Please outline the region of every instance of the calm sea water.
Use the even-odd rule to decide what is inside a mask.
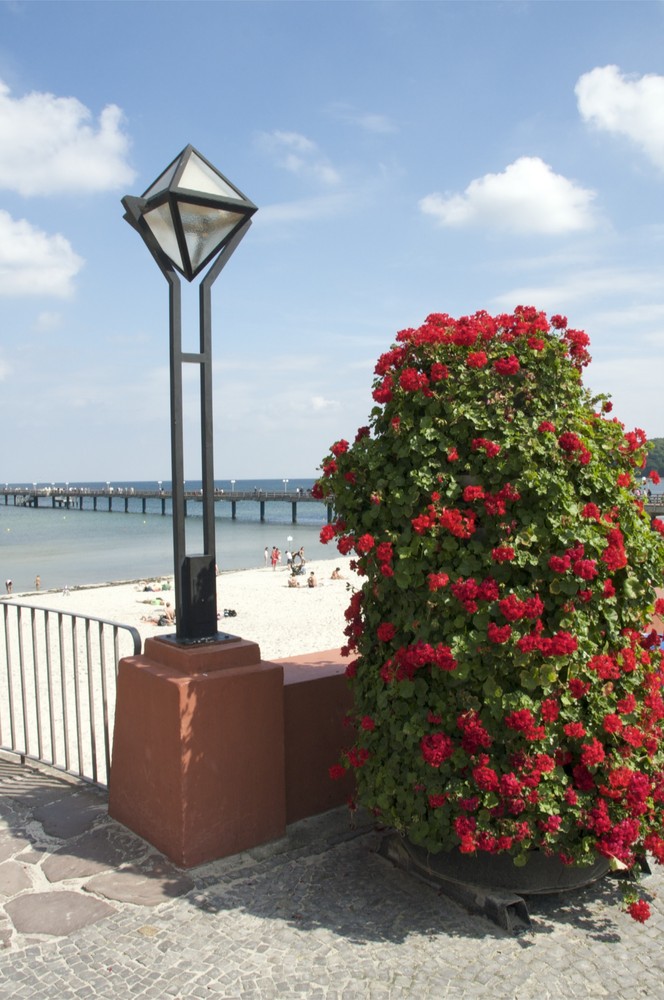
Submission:
[[[11,577],[14,591],[33,590],[36,576],[40,576],[42,589],[56,589],[84,584],[140,579],[173,573],[172,524],[170,515],[162,516],[159,500],[148,501],[145,515],[140,511],[140,502],[135,502],[136,510],[127,514],[116,499],[118,510],[68,510],[43,506],[36,509],[0,504],[0,590],[4,592],[4,581]],[[337,553],[333,544],[322,546],[319,541],[320,528],[327,522],[324,504],[302,503],[298,504],[298,524],[291,524],[291,504],[266,501],[266,522],[261,523],[259,505],[251,500],[237,503],[237,520],[232,520],[230,503],[216,503],[216,527],[217,563],[221,571],[262,566],[264,547],[297,548],[304,546],[308,561],[334,559]],[[189,501],[186,525],[188,554],[202,551],[202,519],[200,506]],[[259,489],[268,492],[284,492],[283,480],[236,480],[235,491]],[[113,489],[157,489],[155,482],[113,482]],[[309,489],[314,481],[293,479],[288,481],[288,490]],[[70,487],[105,488],[107,483],[69,483]],[[231,482],[219,480],[215,485],[229,494],[232,490]],[[201,483],[187,481],[186,489],[200,489]],[[163,489],[170,489],[170,483],[164,480]]]

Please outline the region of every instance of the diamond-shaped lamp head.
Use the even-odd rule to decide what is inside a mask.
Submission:
[[[194,148],[189,144],[140,198],[128,196],[122,199],[126,220],[138,231],[157,261],[171,263],[189,282],[207,265],[250,220],[258,208]]]

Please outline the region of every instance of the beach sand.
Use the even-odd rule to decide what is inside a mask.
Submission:
[[[262,659],[275,659],[342,647],[346,641],[344,612],[350,600],[351,588],[358,588],[360,580],[350,569],[348,557],[339,556],[333,560],[315,561],[306,564],[306,575],[299,575],[300,587],[288,587],[290,572],[284,565],[273,571],[271,567],[223,573],[217,577],[217,601],[220,614],[219,630],[259,643]],[[173,603],[173,592],[150,593],[143,590],[144,583],[128,582],[72,589],[67,596],[60,590],[16,594],[4,599],[18,603],[94,616],[137,628],[142,638],[173,633],[174,627],[163,627],[141,621],[142,616],[159,615],[159,604],[144,603],[160,598]],[[307,575],[312,569],[319,585],[310,589],[306,584]],[[340,567],[344,580],[331,580],[330,575],[336,566]],[[224,617],[224,609],[236,610],[236,616]]]

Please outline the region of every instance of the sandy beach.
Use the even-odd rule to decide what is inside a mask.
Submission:
[[[349,569],[350,558],[340,556],[334,560],[314,561],[306,564],[306,574],[314,570],[318,584],[317,588],[308,588],[306,575],[299,575],[300,587],[288,587],[290,570],[281,565],[274,572],[271,567],[223,573],[217,577],[217,594],[220,630],[259,643],[262,659],[277,659],[305,653],[341,647],[345,642],[343,631],[345,626],[344,612],[350,600],[351,587],[359,587],[359,577]],[[172,577],[157,581],[117,583],[72,589],[68,594],[58,591],[16,593],[2,600],[89,615],[136,627],[143,638],[159,634],[167,634],[174,629],[142,621],[143,617],[157,616],[161,606],[157,600],[173,602],[173,591],[145,592],[143,586],[158,583],[172,583]],[[344,580],[330,580],[331,572],[339,566]],[[224,617],[224,609],[235,610],[236,616]]]

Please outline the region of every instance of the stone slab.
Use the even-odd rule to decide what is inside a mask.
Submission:
[[[105,802],[99,794],[85,790],[73,792],[68,791],[65,796],[37,807],[33,811],[34,819],[41,823],[44,830],[50,837],[68,839],[80,835],[86,831],[107,812]]]
[[[0,864],[0,896],[8,897],[12,897],[31,888],[33,883],[28,873],[23,866],[15,861],[10,860]]]
[[[52,775],[24,765],[0,761],[0,801],[21,813],[25,813],[70,794],[77,787],[68,778]]]
[[[9,859],[26,848],[30,846],[31,842],[27,837],[7,830],[0,830],[0,863]]]
[[[141,865],[131,865],[114,872],[94,877],[83,886],[85,890],[118,902],[125,902],[148,906],[155,906],[175,897],[183,896],[194,888],[194,882],[180,870],[165,860],[152,858]]]
[[[48,880],[52,883],[66,879],[85,878],[98,874],[137,858],[146,851],[147,845],[139,838],[114,824],[90,831],[76,840],[71,840],[56,851],[43,862],[42,869]]]
[[[116,912],[115,908],[105,901],[80,893],[69,891],[52,891],[41,893],[28,893],[8,902],[5,907],[6,912],[18,932],[30,934],[45,934],[61,937],[95,923]]]

